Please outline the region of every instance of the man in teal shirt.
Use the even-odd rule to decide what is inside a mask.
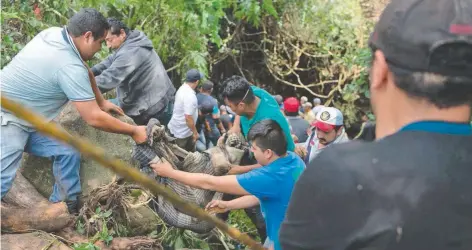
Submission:
[[[234,133],[238,133],[242,132],[245,138],[253,124],[265,119],[270,119],[276,121],[282,129],[287,140],[287,151],[294,151],[295,145],[291,135],[290,128],[287,120],[282,113],[276,100],[266,91],[255,86],[251,86],[245,78],[238,76],[232,76],[223,82],[223,86],[222,96],[225,102],[237,115],[235,119],[234,124],[230,132]],[[258,164],[248,166],[233,166],[230,172],[232,174],[238,174],[247,172],[261,166]]]

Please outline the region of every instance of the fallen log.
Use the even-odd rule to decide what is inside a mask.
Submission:
[[[19,172],[17,175],[10,190],[6,195],[1,203],[1,228],[3,232],[23,232],[31,230],[39,230],[47,232],[55,232],[71,224],[74,218],[73,216],[69,214],[65,203],[51,203],[38,193],[38,192]]]
[[[3,199],[3,201],[12,206],[16,206],[24,208],[28,208],[33,207],[49,204],[48,200],[44,198],[28,180],[18,171],[11,188]]]
[[[45,249],[52,250],[70,250],[70,248],[57,239],[46,233],[40,232],[30,232],[32,233],[16,234],[1,234],[1,248],[11,250]]]
[[[23,232],[31,230],[39,230],[47,232],[55,232],[69,225],[73,222],[73,217],[68,213],[66,204],[62,202],[53,204],[27,208],[22,208],[15,206],[11,206],[2,202],[1,205],[1,224],[2,232]]]

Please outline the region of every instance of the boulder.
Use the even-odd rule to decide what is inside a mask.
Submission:
[[[99,130],[87,125],[73,106],[69,103],[55,121],[73,135],[77,135],[90,141],[94,144],[104,149],[110,155],[120,159],[134,166],[135,164],[131,157],[132,150],[134,143],[130,136],[110,133]],[[54,184],[54,179],[52,171],[52,160],[31,155],[25,153],[22,162],[21,172],[27,180],[31,182],[36,189],[45,197],[49,197],[52,192],[52,188]],[[111,182],[116,176],[113,172],[94,161],[83,157],[81,160],[81,167],[80,172],[82,188],[82,196],[87,196],[91,190],[100,186]],[[124,116],[117,116],[117,118],[130,124],[134,124],[130,117]]]
[[[73,106],[69,103],[55,121],[72,134],[77,135],[88,140],[94,144],[102,148],[110,155],[120,159],[133,166],[137,166],[131,156],[134,143],[130,136],[110,133],[99,130],[87,125]],[[38,190],[41,195],[48,198],[52,192],[52,188],[54,184],[54,179],[52,171],[52,160],[31,155],[25,153],[22,160],[22,166],[20,170],[24,177]],[[84,157],[81,160],[81,167],[80,171],[82,190],[82,196],[81,203],[83,203],[92,190],[101,186],[108,184],[114,180],[117,176],[111,171],[92,160]],[[160,221],[156,214],[147,206],[141,206],[141,207],[129,210],[130,218],[130,228],[134,235],[145,235],[155,230]],[[134,124],[131,118],[124,116],[114,116],[117,118],[129,124]]]

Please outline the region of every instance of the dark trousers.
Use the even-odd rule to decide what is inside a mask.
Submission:
[[[183,149],[189,152],[195,152],[196,150],[196,142],[194,142],[193,137],[193,135],[190,136],[185,138],[177,138],[175,141],[178,146]]]

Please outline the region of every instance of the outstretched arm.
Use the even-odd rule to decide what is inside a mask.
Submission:
[[[159,176],[166,177],[176,180],[184,184],[197,188],[238,195],[245,195],[249,194],[239,183],[235,175],[218,176],[214,176],[206,174],[196,173],[190,173],[174,169],[169,162],[165,162],[163,163],[154,163],[150,165],[153,169]]]
[[[241,209],[253,207],[259,204],[259,199],[252,195],[244,195],[246,196],[239,197],[239,198],[228,201],[218,200],[213,200],[208,203],[206,207],[206,210],[210,211],[214,211],[217,213],[222,213],[231,210]]]

